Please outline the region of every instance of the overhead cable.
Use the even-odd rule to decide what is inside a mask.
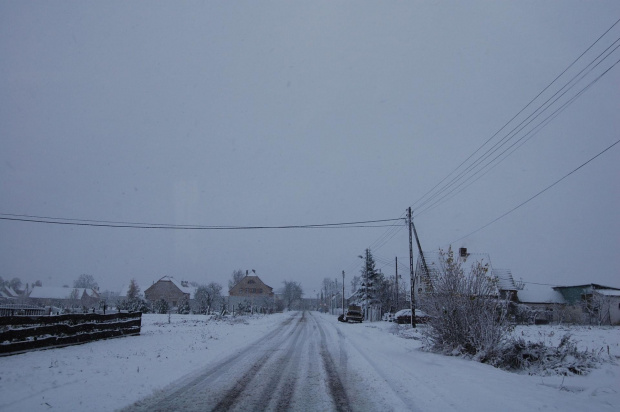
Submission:
[[[105,221],[61,218],[42,217],[27,215],[20,215],[0,213],[0,220],[62,225],[117,228],[149,229],[188,230],[250,230],[273,229],[335,229],[358,228],[366,228],[389,227],[394,226],[383,224],[379,225],[375,223],[395,222],[403,219],[388,219],[348,222],[301,225],[265,226],[214,226],[192,225],[183,225],[123,222]]]
[[[615,146],[620,142],[620,140],[618,140],[611,145],[573,170],[542,190],[525,201],[521,203],[492,221],[477,229],[449,243],[451,244],[455,243],[476,233],[482,230],[513,212],[518,209],[545,192],[559,183],[588,164]]]

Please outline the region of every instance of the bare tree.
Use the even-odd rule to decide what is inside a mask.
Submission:
[[[78,279],[74,281],[74,283],[73,287],[76,288],[84,288],[98,290],[98,283],[95,281],[93,276],[88,274],[81,274]]]
[[[245,273],[240,269],[236,269],[238,270],[234,270],[231,276],[232,278],[230,279],[228,284],[229,290],[231,289],[245,277]]]
[[[17,277],[15,277],[8,282],[8,286],[12,288],[15,292],[20,293],[23,284],[22,281]]]
[[[197,309],[198,313],[203,314],[209,314],[213,308],[221,304],[223,300],[221,293],[222,287],[219,283],[212,282],[207,285],[200,285],[197,289],[195,295],[195,300],[197,305]]]
[[[582,308],[586,315],[589,323],[598,325],[611,324],[610,310],[611,308],[611,301],[610,297],[594,291],[591,295],[588,295],[586,299],[581,302]]]
[[[284,287],[282,293],[287,309],[292,309],[294,304],[299,301],[300,301],[303,295],[303,291],[299,283],[290,281],[284,281]]]

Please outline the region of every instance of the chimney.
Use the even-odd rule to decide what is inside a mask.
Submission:
[[[463,258],[466,258],[468,254],[467,252],[467,248],[462,247],[460,248],[459,249],[459,256]]]

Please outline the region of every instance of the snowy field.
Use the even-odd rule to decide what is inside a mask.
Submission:
[[[586,376],[531,376],[506,372],[492,367],[463,359],[421,352],[419,334],[408,326],[384,322],[353,324],[338,323],[335,316],[318,315],[338,331],[357,349],[348,359],[362,378],[359,383],[375,390],[377,397],[385,397],[386,410],[490,410],[512,410],[613,411],[620,410],[620,334],[618,328],[601,327],[533,326],[516,328],[515,333],[530,340],[556,344],[566,332],[570,332],[580,348],[599,351],[615,359],[615,363],[606,362]],[[0,411],[109,411],[124,407],[158,390],[188,374],[234,354],[272,330],[291,314],[285,313],[218,321],[199,315],[172,315],[169,324],[167,315],[144,315],[141,336],[114,339],[58,349],[45,350],[0,358]]]

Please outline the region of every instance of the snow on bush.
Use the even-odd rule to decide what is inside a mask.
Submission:
[[[508,321],[508,301],[497,298],[497,280],[487,275],[488,266],[478,262],[472,264],[467,274],[463,268],[463,262],[454,256],[450,248],[447,252],[440,251],[440,270],[433,282],[433,290],[421,299],[421,308],[431,316],[428,324],[420,332],[424,340],[424,349],[453,356],[466,356],[483,363],[487,363],[502,369],[513,371],[525,371],[530,374],[541,375],[557,374],[562,375],[585,375],[602,361],[602,349],[598,351],[579,350],[569,334],[565,334],[557,346],[550,345],[543,342],[531,342],[519,337],[512,336],[513,325]]]
[[[497,298],[496,279],[487,275],[488,267],[480,262],[474,263],[468,273],[464,271],[461,260],[454,257],[451,247],[447,252],[440,251],[440,270],[433,282],[433,290],[421,299],[421,307],[430,317],[427,328],[423,331],[427,349],[437,352],[454,355],[468,355],[485,362],[498,356],[512,327],[507,320],[507,302]]]
[[[579,350],[576,343],[571,339],[571,335],[567,333],[561,339],[557,346],[551,346],[541,342],[529,342],[521,337],[512,339],[506,344],[502,353],[493,360],[494,365],[503,369],[515,371],[525,371],[529,374],[536,375],[585,375],[603,361],[602,350]]]

